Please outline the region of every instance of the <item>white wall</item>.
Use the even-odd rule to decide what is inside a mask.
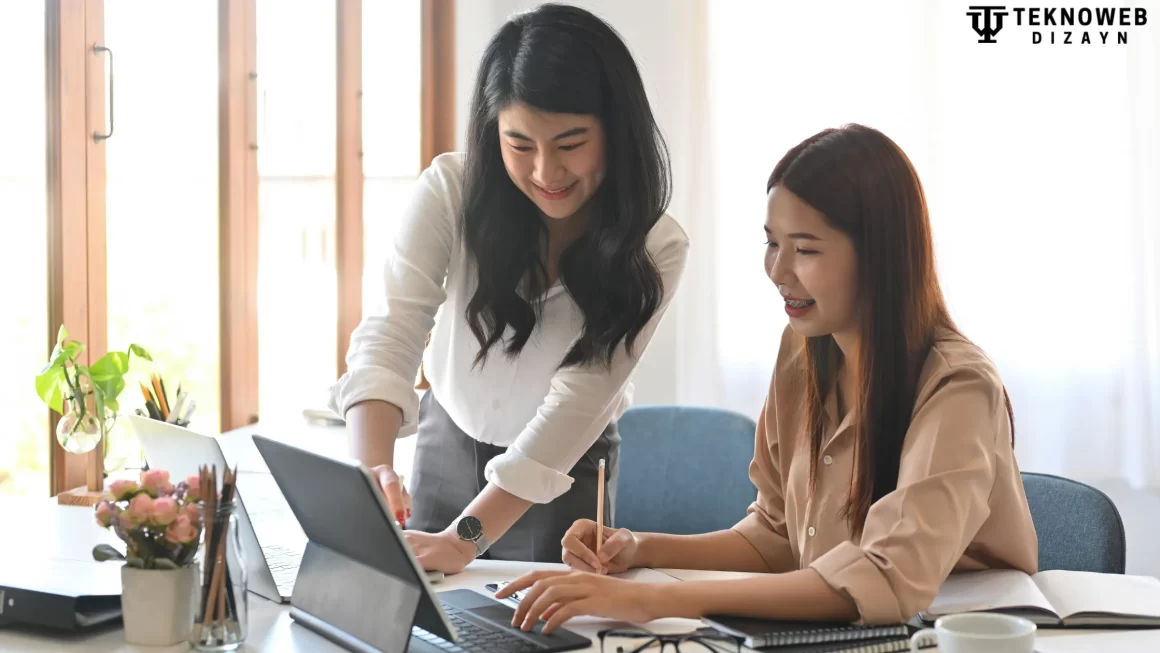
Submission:
[[[572,0],[572,4],[593,12],[611,24],[623,37],[637,60],[655,116],[668,143],[674,164],[674,200],[669,212],[688,229],[688,222],[680,213],[687,193],[686,172],[677,163],[684,160],[687,141],[677,130],[684,122],[681,114],[692,99],[686,96],[684,80],[692,65],[689,59],[704,57],[704,47],[689,47],[688,7],[701,4],[701,0]],[[539,3],[522,0],[472,0],[457,4],[456,70],[457,74],[457,142],[463,143],[471,97],[480,58],[487,42],[512,14],[535,7]],[[634,377],[636,403],[673,403],[678,395],[678,372],[676,311],[685,309],[676,301],[659,328]],[[677,300],[686,296],[684,285]],[[683,43],[677,39],[678,34],[687,40]],[[692,276],[686,273],[685,284]]]
[[[919,169],[929,197],[941,278],[955,319],[998,365],[1015,404],[1021,468],[1091,481],[1107,478],[1135,486],[1113,496],[1119,505],[1143,486],[1159,488],[1155,418],[1159,404],[1155,287],[1160,277],[1154,183],[1159,159],[1160,44],[1152,27],[1134,32],[1130,49],[1034,47],[1011,38],[999,48],[980,47],[961,9],[923,1],[814,3],[726,2],[722,0],[572,0],[606,19],[624,36],[641,69],[654,112],[672,150],[675,187],[670,213],[690,232],[690,261],[679,294],[635,377],[637,403],[674,403],[720,406],[756,416],[767,391],[784,315],[761,266],[760,221],[764,215],[764,178],[784,150],[819,128],[855,121],[881,128],[902,145]],[[462,0],[457,9],[458,134],[462,140],[478,60],[486,43],[509,15],[536,5],[526,0]],[[1105,226],[1118,219],[1123,243],[1096,254],[1069,240],[1093,215]],[[1140,493],[1126,517],[1130,538],[1155,542],[1156,532],[1142,529],[1160,494]],[[1074,299],[1118,292],[1113,320]],[[1077,277],[1071,260],[1081,253],[1100,263]],[[1150,19],[1160,15],[1159,0],[1146,0]],[[1118,273],[1131,261],[1133,274]]]

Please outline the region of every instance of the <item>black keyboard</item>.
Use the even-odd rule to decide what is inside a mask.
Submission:
[[[443,608],[457,633],[459,641],[455,644],[417,627],[412,630],[413,635],[450,653],[468,652],[473,653],[529,653],[540,650],[539,646],[522,638],[513,632],[482,627],[459,616],[460,610],[444,604]]]

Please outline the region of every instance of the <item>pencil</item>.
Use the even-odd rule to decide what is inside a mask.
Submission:
[[[598,500],[597,513],[596,536],[596,553],[599,554],[601,549],[602,541],[604,502],[605,466],[605,459],[600,458],[598,468]]]
[[[140,385],[141,391],[145,401],[145,404],[149,417],[153,419],[159,420],[161,419],[160,414],[155,405],[150,391],[146,387],[143,383],[138,385]]]
[[[165,386],[163,378],[158,375],[157,379],[160,390],[161,398],[164,404],[166,419],[172,411],[172,407],[173,405],[169,398],[169,396]]]
[[[152,377],[152,383],[156,398],[158,410],[161,416],[162,422],[168,418],[168,407],[160,383],[160,378],[155,373]]]

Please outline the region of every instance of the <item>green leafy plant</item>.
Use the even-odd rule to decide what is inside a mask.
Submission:
[[[57,428],[57,438],[62,447],[74,453],[83,453],[92,449],[114,424],[119,407],[118,398],[126,385],[125,376],[129,370],[131,355],[151,361],[151,355],[139,345],[131,344],[126,351],[110,351],[90,366],[83,365],[78,359],[84,348],[83,343],[71,338],[63,325],[59,328],[57,341],[47,364],[36,377],[36,390],[43,402],[62,417]]]

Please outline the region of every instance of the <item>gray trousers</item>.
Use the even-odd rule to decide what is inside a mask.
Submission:
[[[490,459],[504,452],[505,448],[479,442],[461,431],[429,390],[421,398],[416,446],[411,480],[408,485],[412,495],[412,515],[405,526],[409,529],[432,533],[442,531],[456,520],[487,483],[483,472]],[[612,525],[619,465],[620,439],[616,423],[612,421],[569,473],[574,482],[568,491],[548,504],[534,504],[499,540],[495,540],[483,557],[487,559],[561,563],[561,541],[568,528],[579,518],[596,519],[598,472],[598,460],[606,459],[604,507],[605,525]]]

